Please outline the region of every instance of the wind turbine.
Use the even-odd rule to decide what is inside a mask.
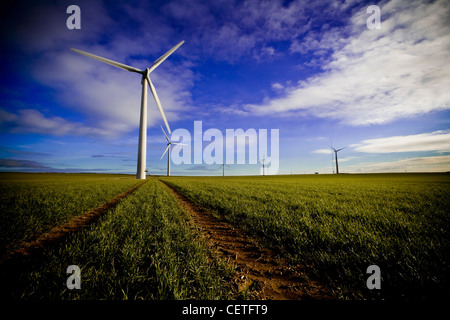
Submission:
[[[339,174],[338,162],[338,158],[337,153],[342,150],[348,148],[346,147],[338,149],[336,149],[331,146],[330,146],[333,150],[335,154],[336,171],[336,174]]]
[[[146,179],[146,174],[145,170],[146,164],[147,130],[147,83],[149,86],[168,131],[171,135],[171,131],[165,115],[155,88],[150,78],[149,74],[155,69],[177,49],[185,42],[182,41],[168,51],[153,63],[151,67],[144,70],[142,70],[111,60],[83,51],[77,49],[71,48],[71,50],[89,57],[111,65],[127,71],[134,72],[142,75],[141,85],[142,84],[141,104],[140,117],[139,138],[138,157],[137,170],[136,179]]]
[[[224,175],[224,170],[225,166],[229,167],[229,165],[226,165],[225,163],[221,165],[218,169],[223,168],[223,177]]]
[[[168,157],[167,172],[167,176],[170,176],[170,150],[171,152],[170,148],[172,144],[179,145],[187,145],[185,144],[179,143],[175,143],[171,142],[171,141],[165,132],[162,126],[160,126],[165,136],[167,141],[168,141],[167,146],[163,154],[160,159],[160,160],[163,158],[167,151],[168,151]]]
[[[262,163],[263,169],[263,177],[265,174],[265,169],[264,171],[265,165],[265,160],[266,162],[265,158],[265,154],[262,160],[260,160],[260,163]]]

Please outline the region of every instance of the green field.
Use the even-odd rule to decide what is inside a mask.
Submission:
[[[46,249],[41,259],[26,266],[26,270],[16,277],[2,273],[2,284],[8,278],[10,297],[17,299],[233,299],[243,295],[230,286],[229,280],[234,268],[221,260],[197,232],[185,222],[190,219],[161,180],[169,184],[192,201],[210,209],[233,224],[253,234],[261,244],[275,249],[294,263],[306,265],[310,277],[322,281],[337,299],[416,299],[448,296],[449,233],[450,217],[450,174],[368,174],[364,175],[323,175],[228,177],[149,177],[147,182],[94,224],[72,235],[58,246]],[[20,243],[97,206],[140,183],[133,176],[92,174],[2,174],[0,176],[2,222],[0,226],[3,251],[15,247]],[[74,263],[82,269],[82,290],[68,290],[65,285],[67,277],[66,268]],[[367,267],[374,264],[381,268],[381,290],[370,290],[366,288]]]
[[[172,177],[163,179],[193,201],[213,210],[233,224],[245,229],[261,239],[266,244],[284,253],[296,263],[306,264],[312,275],[324,282],[337,298],[344,299],[379,298],[418,298],[448,296],[450,207],[450,174],[368,174],[364,175],[322,175],[235,177]],[[381,268],[382,290],[369,290],[366,285],[367,269],[372,264]]]
[[[227,282],[232,273],[232,269],[217,258],[207,247],[197,232],[193,232],[186,223],[187,215],[179,206],[168,189],[160,182],[155,179],[149,181],[118,204],[116,208],[101,218],[93,225],[71,236],[60,246],[47,249],[41,255],[46,258],[32,262],[20,276],[2,282],[7,283],[13,299],[100,299],[115,300],[130,299],[134,300],[155,299],[225,299],[233,296],[231,288]],[[69,290],[66,286],[67,275],[66,268],[70,265],[77,265],[81,268],[82,290]]]
[[[19,173],[0,173],[0,212],[2,221],[0,225],[0,256],[9,250],[15,249],[21,241],[29,241],[54,227],[62,224],[70,219],[102,204],[134,186],[140,182],[133,177],[125,175],[69,174],[59,174],[49,173],[41,174]]]

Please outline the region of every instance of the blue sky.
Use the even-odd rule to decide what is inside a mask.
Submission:
[[[349,147],[339,153],[339,172],[356,173],[365,172],[450,171],[450,4],[446,1],[198,1],[20,1],[6,5],[1,14],[0,171],[136,173],[141,85],[139,76],[85,57],[70,50],[76,48],[139,68],[144,69],[181,40],[186,42],[151,74],[172,130],[183,128],[193,133],[194,121],[202,121],[203,129],[216,128],[225,134],[226,129],[279,129],[279,174],[302,173],[332,173],[334,169],[329,143],[337,148]],[[149,101],[147,167],[151,174],[165,174],[167,159],[159,160],[166,146],[160,127],[164,123],[150,94]],[[172,164],[172,175],[220,175],[219,164]],[[81,30],[68,30],[66,8],[73,3],[81,8]],[[381,10],[381,29],[369,29],[366,22],[371,14],[366,12],[368,5],[378,5]],[[259,174],[261,165],[233,165],[227,168],[228,175]]]

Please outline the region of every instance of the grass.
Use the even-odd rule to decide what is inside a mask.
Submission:
[[[72,300],[99,299],[115,300],[130,299],[136,300],[145,299],[155,300],[188,299],[226,299],[232,297],[232,289],[228,284],[228,279],[234,271],[215,257],[198,234],[187,225],[188,216],[180,207],[170,191],[161,182],[149,177],[149,181],[119,203],[115,209],[105,215],[95,224],[72,235],[60,246],[46,249],[42,255],[43,259],[30,263],[17,279],[15,277],[8,285],[14,299],[68,299]],[[81,270],[81,290],[69,290],[66,286],[67,275],[66,268],[70,265],[78,265]]]
[[[212,210],[232,223],[247,230],[291,258],[293,262],[307,265],[312,275],[325,283],[337,298],[344,299],[378,299],[401,298],[416,299],[448,296],[448,269],[450,248],[449,244],[450,210],[450,174],[374,174],[370,175],[332,175],[253,177],[178,177],[162,178],[193,201]],[[381,268],[382,290],[369,290],[366,286],[366,268],[373,263]]]
[[[28,261],[11,273],[0,272],[0,281],[9,298],[23,299],[234,299],[238,295],[228,283],[234,269],[223,263],[208,247],[201,236],[186,223],[190,219],[161,180],[167,182],[193,201],[212,210],[233,224],[245,229],[260,239],[261,243],[277,250],[295,263],[306,265],[311,277],[321,280],[338,299],[418,299],[448,296],[449,277],[450,174],[373,174],[369,175],[320,175],[245,177],[150,177],[147,182],[92,225],[73,234],[60,245],[48,247],[36,260]],[[133,176],[88,174],[0,174],[1,213],[0,236],[2,248],[10,247],[103,203],[139,183]],[[373,264],[380,266],[382,279],[381,290],[368,290],[366,268]],[[78,265],[81,269],[81,290],[67,290],[68,265]]]
[[[28,241],[49,230],[53,227],[62,224],[70,219],[102,204],[134,186],[139,183],[133,176],[121,175],[73,174],[57,174],[51,173],[41,174],[19,173],[0,173],[0,217],[2,222],[0,226],[0,255],[16,248],[21,241]]]

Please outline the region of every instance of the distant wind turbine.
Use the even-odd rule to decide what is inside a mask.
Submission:
[[[224,177],[225,166],[229,167],[229,165],[228,165],[224,163],[224,164],[221,165],[218,169],[222,168],[223,170],[223,175]]]
[[[330,146],[333,151],[334,151],[335,155],[336,170],[336,174],[339,174],[338,162],[338,158],[337,153],[342,150],[346,149],[347,147],[342,148],[338,149],[336,149],[331,146]]]
[[[167,141],[168,141],[167,146],[163,154],[160,159],[160,160],[163,158],[167,151],[168,151],[168,155],[167,172],[167,176],[170,176],[170,167],[171,157],[170,159],[171,146],[172,144],[179,145],[187,145],[185,144],[179,143],[175,143],[171,141],[167,135],[161,125],[161,128],[165,136]]]
[[[146,165],[147,130],[147,82],[151,90],[157,106],[163,119],[169,134],[171,134],[171,131],[165,115],[155,88],[151,81],[149,74],[155,69],[177,49],[185,42],[182,41],[168,51],[153,63],[151,67],[144,70],[139,69],[111,60],[73,48],[71,50],[89,57],[111,65],[127,71],[134,72],[142,75],[142,82],[141,80],[142,87],[141,104],[140,117],[139,138],[138,157],[137,170],[136,179],[146,179],[146,173],[145,169]]]
[[[265,174],[265,160],[266,162],[265,158],[265,154],[262,160],[260,160],[260,163],[262,163],[263,169],[263,177]]]

